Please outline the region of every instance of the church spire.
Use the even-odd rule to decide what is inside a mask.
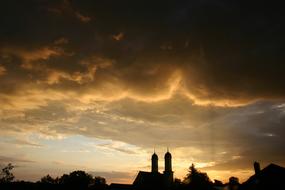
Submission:
[[[155,154],[155,150],[154,148],[154,152],[151,159],[152,161],[152,165],[151,170],[153,173],[157,173],[158,171],[158,157],[156,153]]]
[[[172,157],[170,151],[169,153],[169,149],[167,146],[167,151],[164,158],[165,160],[165,172],[172,172]]]
[[[172,157],[170,151],[169,153],[169,149],[167,146],[167,151],[164,157],[165,161],[165,165],[164,176],[167,187],[169,188],[173,182],[173,178],[172,163]]]

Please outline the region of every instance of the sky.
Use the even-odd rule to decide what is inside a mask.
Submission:
[[[25,1],[7,0],[1,1],[0,13],[0,167],[10,163],[15,165],[14,173],[17,179],[36,181],[45,175],[58,176],[76,170],[83,170],[91,174],[105,177],[108,183],[132,183],[139,170],[150,171],[150,159],[155,147],[159,160],[159,170],[163,172],[163,158],[168,146],[173,158],[173,168],[175,177],[182,179],[193,162],[199,170],[207,173],[212,180],[217,179],[227,182],[230,176],[237,176],[242,182],[253,174],[253,161],[259,161],[262,168],[272,162],[285,167],[285,64],[284,11],[279,1],[211,0],[158,0],[154,1],[142,0],[29,0]]]

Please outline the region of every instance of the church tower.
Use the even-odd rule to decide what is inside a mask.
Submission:
[[[167,188],[171,187],[171,186],[173,182],[173,178],[172,163],[172,157],[169,151],[167,149],[167,152],[164,157],[165,161],[165,168],[164,175],[166,187],[169,187]]]
[[[171,162],[172,158],[172,157],[169,151],[166,152],[168,153],[166,153],[164,158],[165,160],[165,172],[167,173],[168,172],[172,172],[172,160]]]
[[[158,157],[156,153],[154,151],[154,155],[153,153],[151,160],[152,160],[152,165],[151,172],[154,173],[158,173]]]

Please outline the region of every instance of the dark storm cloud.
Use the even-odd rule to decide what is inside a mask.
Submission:
[[[16,72],[20,79],[29,75],[33,81],[56,73],[64,79],[75,81],[78,73],[88,69],[79,62],[94,55],[116,61],[114,66],[103,73],[98,75],[97,84],[107,80],[112,83],[119,80],[121,89],[128,91],[149,96],[157,91],[157,86],[163,85],[172,76],[171,71],[180,70],[184,87],[189,96],[200,101],[232,101],[237,103],[266,98],[284,99],[284,42],[283,12],[280,5],[264,1],[260,2],[232,1],[219,0],[211,1],[130,1],[126,0],[118,1],[50,1],[43,0],[39,1],[10,1],[2,2],[1,11],[1,30],[0,35],[3,58],[0,68],[5,68],[5,72],[11,75]],[[37,71],[33,73],[21,70],[10,69],[8,65],[27,60],[27,52],[30,58],[28,62],[35,62],[33,68],[41,62],[40,71],[49,70],[47,75]],[[58,49],[56,41],[63,38],[69,40]],[[77,85],[68,82],[62,87],[77,88]],[[32,53],[43,56],[32,60]],[[115,76],[111,80],[110,75]]]

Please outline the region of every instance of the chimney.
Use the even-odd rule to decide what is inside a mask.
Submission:
[[[259,163],[255,161],[254,164],[255,175],[256,174],[258,174],[259,173],[261,169],[260,168],[260,164]]]

